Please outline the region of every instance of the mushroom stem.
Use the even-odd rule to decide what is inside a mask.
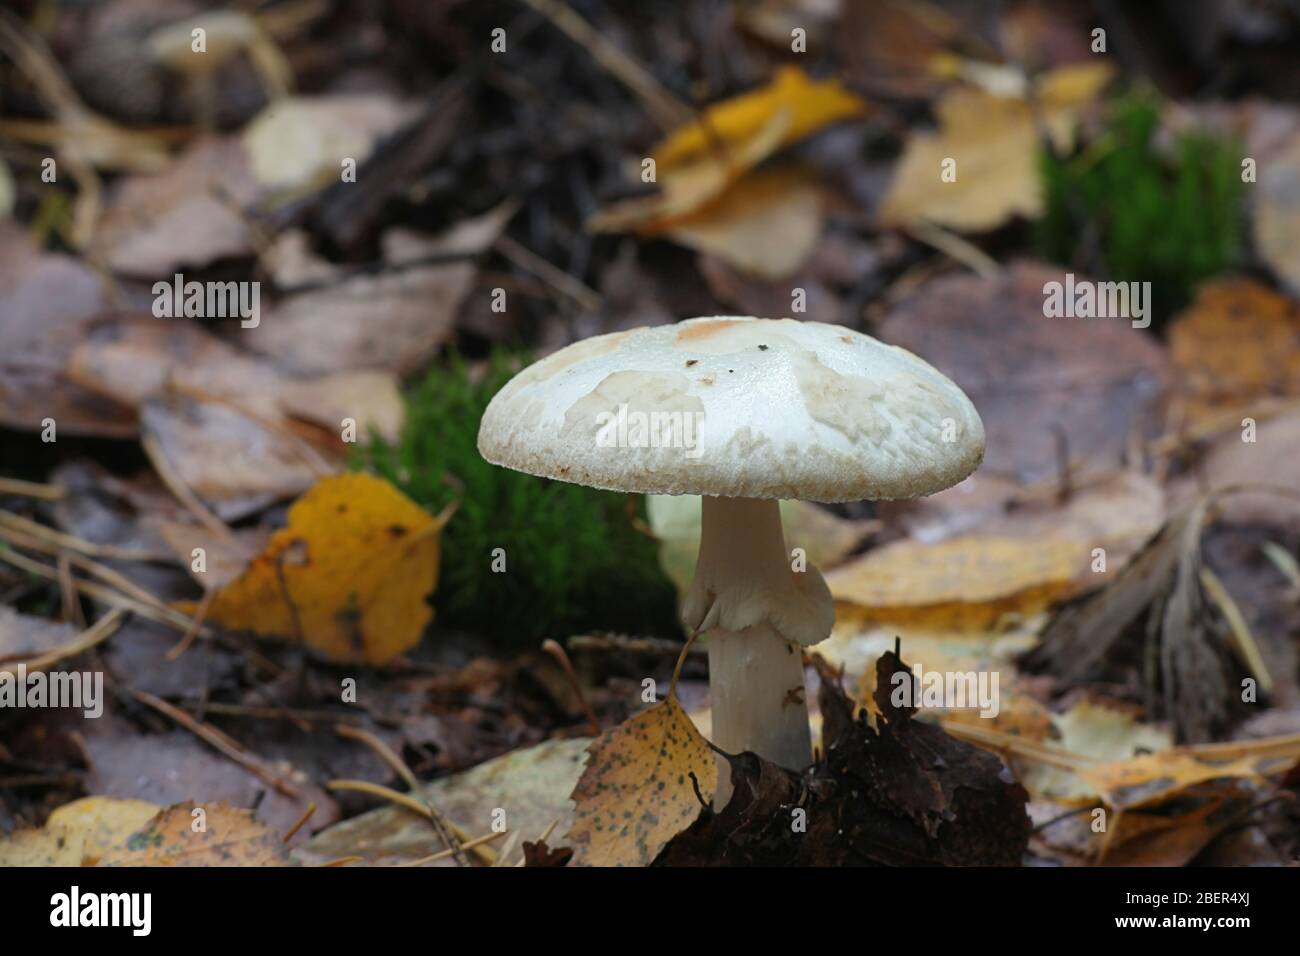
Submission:
[[[786,552],[778,501],[768,500],[703,497],[701,546],[694,579],[684,607],[686,624],[708,632],[713,743],[726,753],[753,752],[788,769],[801,770],[812,762],[811,740],[800,643],[790,637],[806,638],[803,629],[821,630],[815,641],[830,631],[825,613],[834,614],[823,582],[814,567],[800,573],[793,572]],[[721,757],[714,806],[721,810],[732,794],[729,765]]]

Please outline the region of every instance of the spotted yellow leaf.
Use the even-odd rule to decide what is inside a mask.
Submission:
[[[717,771],[715,755],[673,695],[605,733],[588,747],[588,762],[571,796],[575,806],[574,822],[565,842],[575,847],[574,865],[600,866],[647,866],[669,840],[694,822],[701,809],[700,799],[710,800],[716,787]],[[691,776],[698,782],[698,796]]]
[[[208,618],[228,628],[300,641],[333,661],[379,663],[389,661],[416,644],[434,614],[426,599],[435,586],[440,560],[439,533],[443,525],[386,481],[362,473],[323,478],[289,509],[287,527],[275,532],[264,550],[240,576],[219,591],[211,602]]]

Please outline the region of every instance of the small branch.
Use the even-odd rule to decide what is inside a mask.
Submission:
[[[155,696],[144,691],[130,690],[131,695],[141,702],[170,718],[230,759],[281,793],[293,799],[301,799],[301,793],[296,787],[266,769],[258,758],[246,752],[241,744],[211,725],[198,722],[186,712]]]

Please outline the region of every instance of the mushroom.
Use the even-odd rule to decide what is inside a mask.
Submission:
[[[835,621],[832,597],[818,570],[787,551],[778,505],[783,498],[831,502],[918,497],[938,492],[965,478],[981,463],[984,427],[970,400],[952,381],[908,351],[838,326],[808,321],[716,317],[608,334],[571,344],[518,373],[492,400],[483,416],[477,446],[487,461],[543,477],[625,492],[703,495],[701,541],[694,579],[683,601],[685,626],[707,636],[713,744],[726,753],[749,751],[794,771],[813,761],[801,650],[827,638]],[[731,794],[729,767],[720,761],[715,806],[724,807]]]

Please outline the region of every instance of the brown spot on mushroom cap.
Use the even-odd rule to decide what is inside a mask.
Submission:
[[[675,338],[678,344],[691,341],[698,341],[710,338],[727,329],[742,324],[743,320],[721,319],[712,321],[696,322],[682,325]]]

